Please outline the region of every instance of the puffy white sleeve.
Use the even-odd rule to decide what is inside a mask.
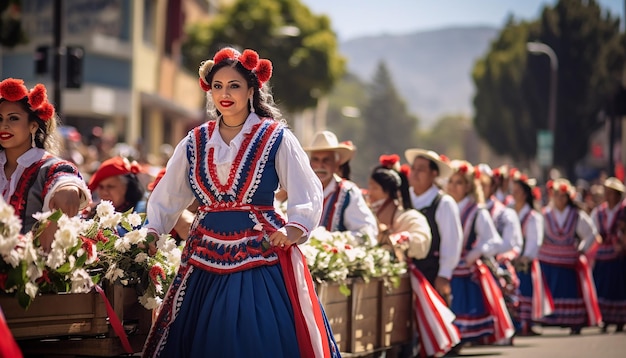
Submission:
[[[526,224],[524,241],[525,240],[524,250],[521,254],[521,256],[526,257],[530,259],[535,259],[538,255],[539,249],[543,241],[544,229],[543,216],[538,213],[533,211],[530,215]]]
[[[579,209],[579,218],[576,229],[576,232],[581,241],[577,249],[582,252],[586,252],[592,245],[595,241],[598,234],[597,229],[590,216],[585,212]]]
[[[463,237],[463,233],[460,219],[460,215],[458,206],[452,197],[447,195],[443,195],[438,206],[435,214],[435,218],[440,235],[439,268],[438,276],[450,279],[454,268],[458,265],[462,251]]]
[[[523,244],[522,233],[520,222],[516,213],[513,209],[506,207],[508,208],[503,209],[500,220],[503,220],[505,224],[501,235],[502,243],[497,253],[503,253],[512,250],[517,254],[520,254],[522,245]]]
[[[408,250],[407,255],[412,258],[418,259],[422,259],[426,257],[431,246],[432,242],[432,233],[426,217],[420,212],[414,209],[409,209],[397,216],[393,224],[394,233],[405,234],[408,238]]]
[[[295,227],[303,231],[303,236],[307,237],[312,230],[319,225],[322,211],[323,201],[323,192],[321,182],[311,168],[308,157],[302,148],[298,140],[289,129],[285,128],[283,132],[282,140],[277,151],[276,160],[275,165],[281,187],[287,191],[287,216],[288,222],[286,225]]]
[[[476,216],[475,228],[477,239],[476,243],[473,249],[467,254],[466,259],[467,263],[472,263],[483,255],[489,257],[494,256],[502,246],[502,239],[498,233],[488,211],[483,209],[478,209]]]
[[[149,231],[159,234],[168,233],[172,230],[182,212],[192,203],[195,198],[190,186],[188,177],[189,169],[189,162],[186,154],[188,137],[185,137],[176,147],[173,154],[167,164],[165,174],[159,183],[154,189],[149,198],[147,208],[147,222],[146,226]]]

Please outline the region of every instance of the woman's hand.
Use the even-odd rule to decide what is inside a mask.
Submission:
[[[57,189],[54,193],[50,201],[49,206],[52,212],[58,209],[65,214],[70,217],[77,216],[81,201],[79,188],[73,185],[66,185]]]
[[[285,226],[278,230],[269,236],[269,240],[272,245],[283,248],[287,248],[293,244],[297,243],[302,236],[303,232],[299,229],[291,226]]]

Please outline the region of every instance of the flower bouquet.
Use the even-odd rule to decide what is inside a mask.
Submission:
[[[323,227],[319,227],[311,232],[309,240],[299,247],[305,256],[312,277],[318,282],[329,281],[339,283],[341,292],[345,295],[351,295],[348,286],[349,281],[356,278],[368,282],[373,278],[382,278],[386,284],[392,283],[395,287],[399,284],[401,276],[407,271],[406,264],[395,259],[390,251],[378,245],[363,244],[349,232],[329,232]],[[367,242],[370,240],[362,240]]]
[[[148,256],[147,249],[150,239],[146,238],[146,230],[139,227],[143,222],[143,216],[135,213],[121,213],[115,212],[111,203],[104,201],[98,205],[94,219],[86,220],[76,217],[70,218],[58,211],[36,214],[37,223],[31,232],[20,234],[22,227],[11,206],[0,200],[0,291],[15,295],[21,307],[27,308],[40,293],[75,293],[88,292],[103,279],[126,286],[136,287],[140,302],[146,309],[152,309],[158,306],[179,265],[181,252],[170,235],[163,235],[158,239],[157,246],[160,250],[153,256]],[[56,225],[53,242],[49,252],[45,252],[39,242],[39,236],[50,225]],[[118,235],[122,231],[127,231],[123,236]]]

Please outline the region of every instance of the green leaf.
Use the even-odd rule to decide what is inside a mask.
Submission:
[[[76,261],[75,263],[75,267],[83,267],[88,257],[88,255],[89,254],[85,253],[79,257]]]
[[[65,263],[55,270],[57,272],[61,274],[69,274],[71,271],[71,266],[69,262],[67,262]]]
[[[23,291],[19,291],[17,294],[17,299],[20,306],[26,310],[27,309],[28,309],[33,300],[32,298]]]
[[[339,286],[339,290],[343,295],[347,297],[351,295],[351,291],[347,285],[348,284],[342,284],[340,285]]]

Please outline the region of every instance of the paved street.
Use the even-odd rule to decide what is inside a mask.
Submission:
[[[542,336],[530,337],[516,337],[512,347],[492,346],[463,348],[460,357],[524,357],[541,358],[545,357],[554,358],[588,357],[601,358],[626,357],[626,333],[613,333],[613,326],[608,333],[602,334],[598,328],[585,328],[580,336],[569,336],[569,329],[551,328],[538,328],[537,332],[543,332]]]

